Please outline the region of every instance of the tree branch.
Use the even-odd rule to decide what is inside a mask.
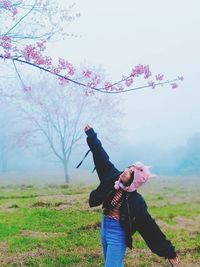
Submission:
[[[60,74],[54,73],[50,70],[43,67],[27,61],[20,59],[18,58],[20,57],[14,57],[12,58],[7,58],[21,63],[26,64],[39,69],[54,75],[60,78],[64,79],[77,85],[97,91],[102,93],[111,94],[118,94],[127,92],[132,91],[138,90],[146,88],[150,88],[153,86],[151,85],[146,85],[132,88],[126,89],[119,91],[110,91],[106,90],[109,88],[103,87],[98,88],[96,87],[91,87],[86,84],[82,83],[72,79],[66,77]],[[176,78],[176,79],[169,80],[162,82],[155,83],[154,86],[167,84],[175,82],[180,80],[180,78]],[[117,82],[111,85],[116,85],[126,80],[132,76],[128,76],[128,77]],[[0,54],[0,58],[5,59],[2,54],[1,56]]]
[[[9,34],[19,23],[20,25],[20,22],[26,18],[32,11],[35,7],[36,3],[35,1],[35,3],[29,11],[22,17],[21,16],[21,20],[20,18],[19,21],[11,28],[4,34],[5,36]]]

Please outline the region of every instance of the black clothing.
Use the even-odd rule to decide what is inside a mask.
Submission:
[[[132,235],[137,231],[139,232],[151,250],[153,252],[160,256],[167,258],[175,258],[176,256],[175,248],[174,247],[169,240],[167,240],[165,236],[147,210],[147,206],[141,194],[136,191],[131,192],[124,192],[122,199],[122,204],[120,210],[120,221],[125,230],[126,234],[126,243],[127,247],[132,248]],[[91,128],[86,132],[87,136],[87,142],[92,152],[96,170],[100,180],[100,183],[98,187],[90,193],[89,200],[89,206],[92,207],[97,206],[103,204],[104,214],[108,214],[110,209],[110,204],[116,192],[116,189],[114,189],[114,184],[116,180],[118,180],[119,176],[122,172],[116,169],[114,165],[109,161],[109,157],[103,148],[101,143],[93,129]]]

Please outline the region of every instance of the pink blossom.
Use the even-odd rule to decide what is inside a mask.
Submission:
[[[85,90],[85,95],[88,96],[89,96],[88,91],[89,90]]]
[[[108,90],[112,88],[112,83],[108,82],[107,81],[104,85],[105,89]]]
[[[43,65],[47,67],[53,66],[52,65],[52,58],[50,57],[43,56],[41,52],[40,51],[40,47],[36,47],[32,45],[28,45],[24,48],[25,49],[21,51],[23,56],[25,60],[29,61],[33,61],[35,64],[39,65]]]
[[[27,86],[22,89],[26,92],[29,92],[33,89],[29,86]]]
[[[19,53],[19,50],[17,46],[14,46],[12,49],[12,51],[17,53],[18,51]]]
[[[95,81],[92,81],[90,82],[86,85],[90,88],[95,88],[97,84],[96,83]]]
[[[57,78],[59,79],[59,83],[60,85],[64,85],[65,83],[65,79],[61,77]]]
[[[125,85],[129,87],[132,83],[133,84],[134,81],[133,78],[130,78],[125,81]]]
[[[68,74],[71,76],[73,76],[75,72],[75,70],[73,66],[71,65],[72,66],[68,66]]]
[[[45,65],[45,59],[41,57],[37,57],[36,59],[35,57],[35,63],[38,65]]]
[[[89,78],[91,77],[92,73],[90,70],[85,70],[87,71],[83,71],[83,76]]]
[[[12,11],[13,16],[15,16],[18,12],[17,8],[13,8]]]
[[[172,88],[174,89],[178,87],[178,84],[176,83],[171,83]]]
[[[4,55],[2,56],[7,59],[11,58],[11,53],[9,51],[5,51]]]
[[[74,76],[75,70],[75,69],[71,63],[66,60],[62,58],[59,58],[59,61],[58,68],[62,69],[60,70],[68,69],[68,75],[72,76],[73,74]]]
[[[0,37],[0,42],[1,40],[0,45],[5,49],[11,49],[12,45],[12,41],[10,36],[4,36]]]
[[[89,90],[89,92],[88,92],[90,96],[95,94],[95,91],[93,90]]]
[[[99,75],[95,75],[93,79],[92,80],[96,85],[100,84],[101,80]]]
[[[156,86],[155,82],[151,81],[148,81],[148,85],[152,87],[152,89],[155,89]]]
[[[66,60],[62,58],[59,58],[59,63],[58,67],[61,69],[65,69],[69,67],[68,66],[70,63]]]
[[[45,57],[45,65],[47,66],[51,66],[52,64],[52,58],[50,57]]]
[[[132,71],[131,76],[136,77],[134,76],[138,76],[144,73],[144,66],[141,64],[138,65],[134,67],[136,68],[132,69]]]
[[[11,13],[12,11],[13,18],[18,12],[17,8],[13,6],[11,1],[7,0],[3,0],[1,1],[2,3],[2,7],[5,9],[10,11]]]
[[[2,2],[3,8],[8,9],[6,10],[11,10],[12,6],[12,5],[11,1],[7,0],[3,0]]]
[[[152,75],[148,65],[147,65],[145,66],[144,67],[144,78],[146,79],[150,77]]]
[[[136,68],[132,69],[132,71],[131,76],[133,77],[137,77],[143,74],[144,74],[144,78],[146,79],[150,77],[152,75],[148,65],[144,65],[140,64],[136,66],[134,67]]]
[[[46,46],[45,45],[46,41],[40,41],[42,42],[38,42],[36,43],[37,47],[41,50],[39,51],[45,51],[46,50]]]
[[[184,80],[184,77],[183,76],[179,76],[178,79],[182,81]]]
[[[61,77],[58,78],[60,82],[59,83],[60,85],[64,85],[68,83],[69,83],[68,78],[68,77],[66,74],[63,78]]]
[[[51,72],[54,74],[59,74],[61,70],[58,68],[53,68]]]
[[[158,74],[155,76],[157,81],[159,81],[163,80],[164,76],[163,74]]]
[[[95,91],[93,89],[87,88],[85,91],[85,95],[87,96],[91,96],[95,94]]]
[[[61,69],[65,69],[66,63],[65,65],[65,60],[61,58],[59,58],[59,63],[58,67]]]
[[[31,45],[27,45],[23,51],[22,50],[23,56],[27,61],[30,61],[32,59],[36,59],[37,57],[37,53],[35,49],[36,48]]]
[[[136,72],[139,76],[140,75],[144,73],[144,66],[141,64],[139,64],[139,65],[135,67]]]
[[[124,89],[125,88],[121,85],[116,85],[118,86],[114,88],[114,90],[119,91],[123,91]]]

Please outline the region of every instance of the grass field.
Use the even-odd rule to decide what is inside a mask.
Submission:
[[[68,187],[64,185],[47,185],[39,186],[25,184],[27,185],[4,185],[0,186],[0,266],[94,266],[103,266],[103,257],[100,239],[100,224],[102,213],[101,207],[90,209],[88,207],[88,194],[95,185],[86,186],[82,185],[76,186],[72,185]],[[143,195],[149,207],[150,212],[166,235],[173,243],[176,247],[181,260],[180,266],[200,266],[200,178],[196,177],[186,179],[186,177],[163,177],[161,178],[156,178],[143,187],[140,191]],[[134,247],[133,251],[127,250],[125,266],[170,266],[168,262],[164,259],[152,254],[140,236],[137,234],[134,235]]]

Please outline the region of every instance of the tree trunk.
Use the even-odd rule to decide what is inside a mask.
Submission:
[[[63,160],[64,173],[65,177],[65,183],[68,184],[69,184],[70,180],[70,178],[68,172],[68,162],[65,160]]]

